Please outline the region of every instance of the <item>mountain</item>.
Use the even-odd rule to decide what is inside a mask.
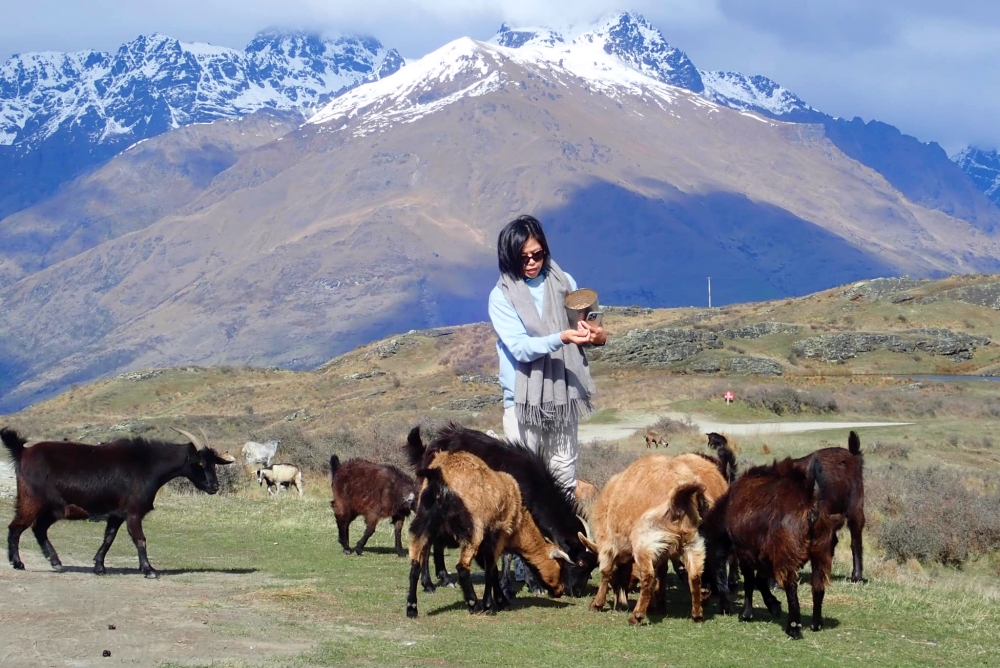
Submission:
[[[978,149],[970,146],[953,156],[952,159],[956,164],[990,200],[1000,206],[1000,152],[994,150],[990,151]]]
[[[304,32],[262,32],[242,51],[200,43],[186,43],[158,34],[140,36],[112,53],[85,51],[73,53],[46,52],[12,56],[0,69],[0,173],[4,173],[6,189],[0,196],[0,219],[50,195],[58,186],[101,163],[135,143],[185,125],[237,118],[265,108],[297,110],[308,113],[355,85],[394,73],[404,62],[396,50],[385,48],[374,38],[341,36],[329,39]]]
[[[482,320],[488,292],[496,280],[495,234],[518,213],[533,212],[542,219],[559,262],[609,304],[684,305],[703,303],[705,275],[712,275],[715,304],[799,295],[877,275],[936,275],[1000,270],[997,237],[940,211],[913,203],[879,174],[837,149],[819,125],[781,122],[719,105],[688,89],[662,81],[681,71],[667,49],[652,49],[649,59],[617,56],[636,52],[637,43],[617,44],[617,34],[652,38],[641,30],[619,30],[622,16],[547,43],[529,37],[518,48],[460,38],[388,77],[355,87],[332,100],[307,123],[276,139],[232,153],[236,161],[193,189],[193,199],[169,205],[156,221],[69,256],[0,289],[0,412],[23,406],[78,382],[136,368],[180,364],[252,363],[309,369],[354,346],[395,332]],[[206,142],[214,132],[230,132],[228,125],[201,126]],[[106,164],[111,170],[131,159],[128,151]]]
[[[935,142],[923,143],[888,124],[877,121],[849,120],[836,118],[813,108],[793,93],[767,77],[729,72],[697,70],[685,53],[667,43],[662,33],[636,13],[618,13],[604,18],[594,27],[559,30],[547,28],[513,28],[504,24],[491,41],[502,46],[521,49],[534,47],[558,50],[588,40],[602,45],[603,50],[659,81],[691,91],[725,107],[785,122],[821,124],[827,138],[845,154],[878,172],[911,201],[961,219],[988,233],[1000,228],[1000,208],[989,200]]]
[[[0,221],[0,287],[12,284],[30,274],[67,259],[107,241],[143,228],[183,207],[210,186],[216,176],[230,167],[248,151],[277,139],[298,127],[305,119],[298,112],[264,109],[239,119],[191,124],[137,143],[112,160],[66,184],[53,196],[36,205],[22,210]]]

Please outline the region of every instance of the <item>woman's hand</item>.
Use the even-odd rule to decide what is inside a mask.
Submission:
[[[593,324],[585,320],[580,321],[587,330],[588,338],[587,342],[595,346],[601,346],[605,344],[607,339],[607,336],[602,324]]]
[[[583,345],[589,343],[591,338],[591,332],[582,322],[578,322],[577,329],[568,329],[563,331],[560,336],[561,340],[564,344],[574,343],[578,345]]]

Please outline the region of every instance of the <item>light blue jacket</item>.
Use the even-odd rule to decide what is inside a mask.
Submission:
[[[561,340],[561,332],[541,337],[533,337],[528,334],[524,324],[511,304],[507,301],[499,287],[494,287],[489,296],[489,315],[498,337],[497,346],[499,361],[499,381],[502,388],[505,408],[514,407],[515,361],[527,363],[557,350],[564,345]],[[545,292],[544,283],[546,274],[542,273],[538,278],[525,280],[540,316],[543,312]],[[577,290],[577,285],[572,276],[564,272],[571,290]]]

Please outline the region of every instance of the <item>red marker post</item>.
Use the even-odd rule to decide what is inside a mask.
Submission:
[[[726,391],[724,395],[727,405],[729,405],[734,399],[734,393],[731,391]]]

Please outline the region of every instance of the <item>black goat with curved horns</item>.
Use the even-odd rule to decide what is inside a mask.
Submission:
[[[409,434],[405,450],[408,459],[415,470],[426,468],[437,452],[467,452],[483,460],[490,469],[511,475],[517,482],[523,503],[544,537],[550,540],[569,555],[571,564],[567,564],[565,589],[571,596],[581,596],[597,562],[597,556],[587,549],[578,536],[582,531],[586,536],[588,529],[580,514],[580,509],[572,493],[563,488],[540,456],[519,443],[494,438],[484,433],[455,424],[449,424],[440,430],[426,447],[421,439],[419,426],[413,428]],[[434,545],[434,558],[436,574],[445,583],[450,582],[444,565],[443,546],[440,542]],[[431,591],[435,588],[426,570],[421,581],[426,591]]]
[[[24,530],[31,527],[43,553],[57,571],[62,571],[62,564],[47,535],[48,528],[59,519],[107,519],[104,541],[95,556],[94,574],[105,574],[104,558],[124,522],[137,548],[140,570],[146,577],[155,578],[159,575],[148,562],[142,518],[154,508],[153,503],[158,490],[169,481],[184,476],[199,489],[213,495],[219,490],[215,466],[232,464],[234,457],[219,454],[207,446],[207,436],[202,429],[205,443],[186,430],[172,428],[190,440],[182,444],[138,438],[121,439],[99,446],[67,441],[42,441],[25,448],[28,441],[11,428],[0,429],[0,439],[11,455],[17,479],[17,495],[14,518],[8,528],[8,557],[14,569],[25,569],[19,554],[19,539]]]

